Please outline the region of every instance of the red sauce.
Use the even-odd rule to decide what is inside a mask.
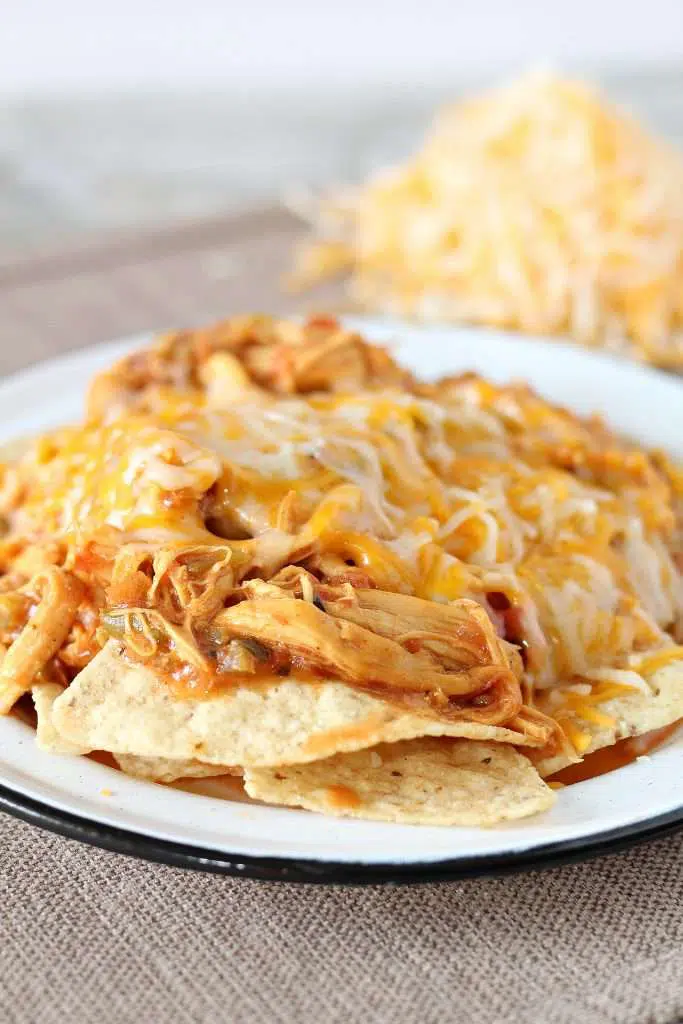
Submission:
[[[296,673],[296,682],[321,683],[324,674],[297,658],[289,658],[275,650],[269,653],[268,659],[258,662],[254,672],[242,673],[234,671],[226,672],[213,671],[210,663],[205,671],[200,671],[192,665],[185,662],[169,659],[166,664],[160,663],[160,671],[165,677],[175,696],[181,699],[201,699],[220,694],[241,687],[259,689],[280,684],[285,681],[292,671]]]
[[[358,793],[353,789],[344,785],[333,785],[326,788],[325,792],[329,805],[333,808],[340,810],[350,810],[358,808],[362,802]]]
[[[626,738],[609,747],[604,748],[586,756],[582,762],[576,765],[572,765],[558,772],[547,781],[569,785],[603,775],[633,762],[639,757],[647,755],[654,751],[673,735],[683,724],[683,719],[659,729],[636,737]]]
[[[86,755],[86,756],[100,764],[119,770],[119,766],[114,757],[111,753],[104,751],[93,751]]]
[[[384,714],[379,712],[358,723],[354,723],[314,734],[306,742],[303,749],[306,753],[321,758],[332,756],[341,746],[342,750],[350,742],[362,747],[363,741],[371,742],[374,737],[386,720]]]

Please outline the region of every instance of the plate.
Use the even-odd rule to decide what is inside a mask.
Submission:
[[[0,719],[0,806],[13,814],[67,836],[110,849],[172,864],[265,879],[364,883],[438,880],[535,868],[614,850],[642,839],[663,835],[683,827],[683,737],[680,733],[652,755],[609,774],[561,790],[553,809],[527,821],[485,829],[419,827],[329,818],[302,811],[214,798],[136,780],[89,759],[49,755],[37,749],[30,728],[14,718]],[[601,412],[620,431],[648,445],[663,447],[683,461],[683,387],[679,381],[658,372],[568,345],[479,330],[408,326],[387,321],[352,320],[371,337],[390,344],[400,359],[424,377],[472,369],[498,381],[527,380],[547,397],[580,413]],[[128,350],[147,343],[147,336],[79,352],[31,369],[0,384],[1,441],[77,419],[81,415],[85,388],[92,375]]]

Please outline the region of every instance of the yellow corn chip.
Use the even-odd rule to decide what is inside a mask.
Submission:
[[[683,662],[678,661],[659,669],[647,680],[651,693],[634,690],[620,695],[597,705],[598,712],[613,720],[613,724],[599,724],[585,720],[575,713],[566,715],[580,732],[586,735],[586,749],[581,753],[585,755],[611,745],[624,738],[636,736],[664,727],[683,718]],[[546,777],[577,761],[563,754],[549,757],[540,757],[530,750],[529,755],[542,776]]]
[[[542,780],[527,758],[507,745],[448,739],[424,738],[388,744],[348,754],[341,754],[307,765],[245,769],[244,787],[250,796],[270,803],[301,807],[321,813],[409,824],[438,825],[486,826],[535,814],[552,806],[556,796]]]
[[[167,783],[186,778],[205,778],[226,775],[241,776],[242,772],[237,768],[218,765],[212,765],[196,760],[187,760],[156,757],[143,757],[135,755],[119,754],[114,757],[120,769],[125,773],[134,777],[150,781]]]
[[[53,719],[53,710],[55,701],[64,692],[62,687],[54,683],[41,683],[33,686],[32,695],[37,717],[36,741],[39,748],[48,752],[58,754],[85,754],[94,748],[72,742],[62,736],[55,727]]]
[[[114,753],[177,759],[195,759],[213,765],[277,765],[315,761],[338,752],[357,750],[385,742],[426,735],[447,735],[520,744],[524,735],[508,729],[468,722],[442,722],[409,713],[337,681],[313,683],[278,677],[259,685],[235,687],[204,700],[180,699],[150,668],[128,661],[120,644],[112,640],[71,684],[55,705],[55,726],[65,738],[93,749],[104,749]]]

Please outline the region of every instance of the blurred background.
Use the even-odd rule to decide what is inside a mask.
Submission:
[[[683,143],[683,6],[679,0],[656,0],[627,6],[622,0],[575,0],[571,2],[484,0],[478,2],[349,0],[340,5],[312,0],[252,0],[248,2],[123,0],[107,5],[89,0],[4,0],[0,17],[0,260],[10,260],[44,246],[98,233],[180,221],[273,201],[300,188],[359,178],[376,165],[407,154],[416,144],[436,104],[471,87],[498,83],[536,64],[590,77],[662,133]]]

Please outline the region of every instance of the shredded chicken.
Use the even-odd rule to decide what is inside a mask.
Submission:
[[[261,389],[281,395],[353,391],[390,386],[406,388],[412,384],[412,375],[396,364],[384,349],[368,344],[357,333],[345,330],[334,317],[314,317],[301,325],[264,316],[246,316],[231,319],[201,330],[177,332],[164,337],[151,348],[126,357],[112,368],[96,377],[90,388],[87,407],[90,419],[109,417],[127,409],[155,409],[169,391],[184,394],[202,389],[208,380],[220,406],[238,396],[257,395]]]
[[[53,567],[35,576],[28,589],[35,594],[37,602],[34,613],[4,655],[0,672],[0,713],[7,713],[22,694],[28,691],[36,677],[65,642],[83,596],[83,588],[79,581],[59,568]]]
[[[287,598],[268,598],[242,602],[220,613],[213,622],[211,631],[214,638],[238,637],[254,639],[268,648],[285,649],[292,662],[315,667],[353,684],[374,688],[459,698],[455,708],[462,716],[499,723],[515,715],[522,706],[519,684],[495,640],[488,637],[478,621],[462,609],[456,617],[460,634],[454,637],[445,632],[440,638],[444,648],[456,648],[460,669],[451,671],[444,668],[444,662],[453,664],[453,656],[418,650],[412,653],[398,642],[348,620],[335,618],[306,601]],[[462,698],[470,698],[473,705],[469,708]]]

